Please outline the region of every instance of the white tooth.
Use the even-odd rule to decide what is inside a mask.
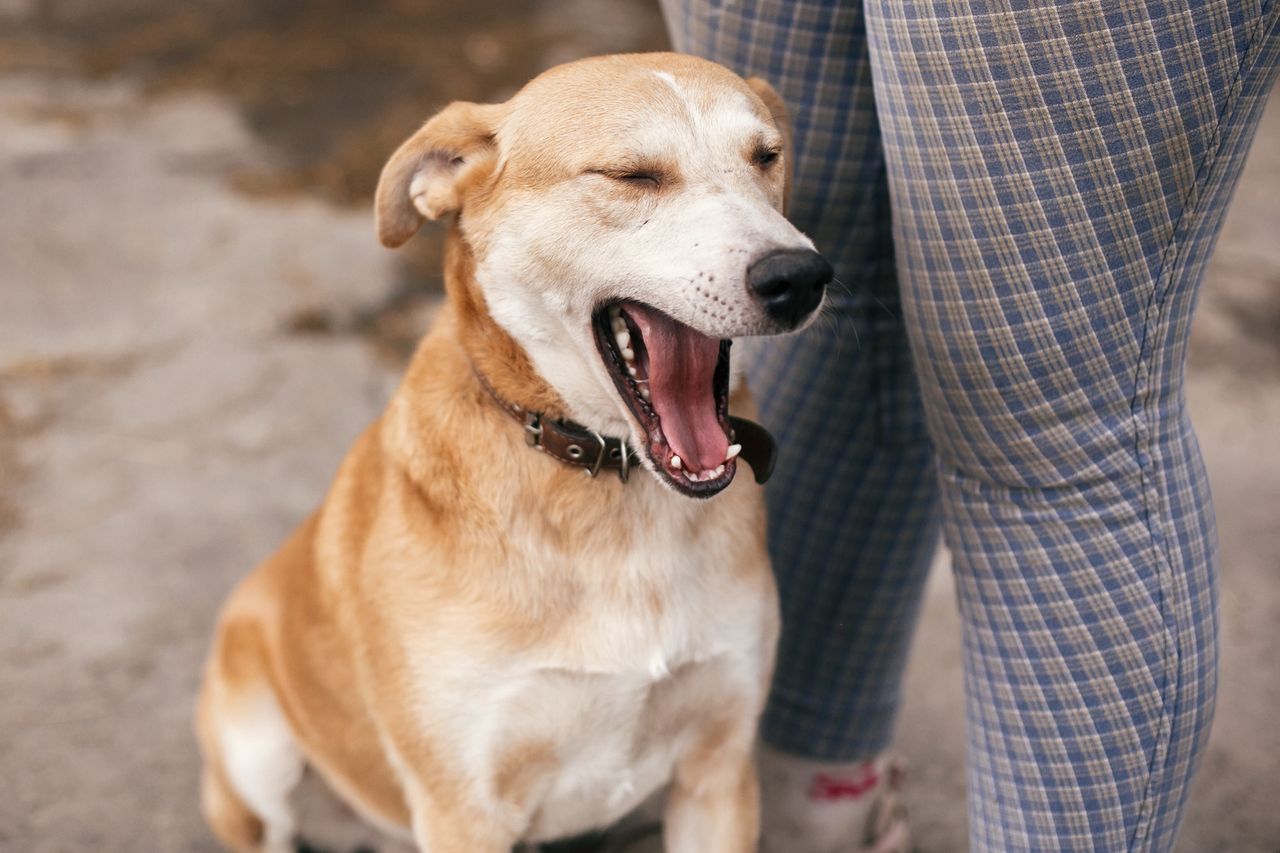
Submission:
[[[645,401],[651,401],[651,392],[647,386],[640,386],[639,391],[640,394]]]
[[[615,339],[620,350],[625,351],[631,348],[631,338],[629,333],[626,330],[620,331],[615,330]]]
[[[614,317],[611,322],[611,329],[616,333],[627,331],[627,326],[624,320],[620,317]]]
[[[725,460],[726,462],[735,458],[740,452],[742,448],[740,444],[731,444],[727,450]]]
[[[718,477],[724,473],[725,469],[725,465],[721,463],[715,470],[714,468],[713,476]]]
[[[628,347],[624,348],[621,348],[621,354],[626,361],[634,361],[635,357],[634,350]]]
[[[637,376],[637,368],[628,364],[627,369],[630,376],[635,377]]]
[[[678,455],[673,455],[671,458],[670,463],[673,468],[679,470],[682,468],[682,461]]]

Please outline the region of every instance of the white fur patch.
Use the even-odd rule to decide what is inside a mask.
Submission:
[[[673,74],[663,71],[655,71],[654,74],[671,88],[679,98],[683,101],[691,116],[698,116],[699,110],[690,97],[688,92],[681,86]]]
[[[734,484],[723,500],[712,503],[676,498],[652,480],[631,482],[627,536],[645,544],[601,567],[597,551],[568,554],[541,536],[539,526],[514,524],[507,530],[512,578],[535,577],[546,571],[581,579],[582,605],[554,636],[520,653],[487,654],[481,646],[472,658],[454,649],[447,657],[413,658],[416,701],[442,743],[448,743],[460,773],[483,787],[475,793],[495,818],[530,842],[575,834],[622,816],[671,779],[676,762],[706,719],[732,708],[750,708],[763,699],[774,602],[767,590],[743,581],[742,560],[765,559],[742,545],[754,536],[746,501],[759,500],[755,484]],[[499,802],[491,784],[498,759],[515,744],[554,743],[555,766],[517,803]],[[654,610],[646,605],[650,591],[660,591],[662,606]]]
[[[643,440],[596,351],[590,313],[606,302],[626,299],[644,303],[709,336],[725,338],[781,332],[746,285],[746,271],[755,259],[780,249],[812,249],[814,244],[780,214],[780,184],[752,163],[748,154],[762,139],[772,144],[780,138],[777,129],[756,113],[747,94],[732,87],[713,87],[655,69],[660,85],[649,98],[635,101],[635,119],[577,175],[510,195],[485,223],[475,272],[492,316],[527,352],[538,372],[558,390],[574,419],[604,434],[631,435],[637,445]],[[664,163],[673,180],[662,192],[647,196],[624,192],[602,173],[617,161]],[[673,109],[668,90],[681,106]]]
[[[244,700],[220,719],[217,731],[224,767],[230,784],[249,808],[263,820],[266,831],[264,845],[267,851],[292,850],[294,819],[288,797],[302,778],[304,760],[279,705],[268,689],[264,688],[257,695]]]

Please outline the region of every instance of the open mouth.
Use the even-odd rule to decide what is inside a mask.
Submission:
[[[602,307],[592,316],[597,348],[621,396],[647,436],[644,450],[662,476],[681,493],[694,497],[709,498],[724,489],[733,479],[740,446],[733,443],[733,431],[728,418],[729,355],[731,341],[709,337],[644,304],[622,301]]]

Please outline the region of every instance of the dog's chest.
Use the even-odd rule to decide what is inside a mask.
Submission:
[[[470,684],[473,695],[466,714],[467,730],[458,734],[469,741],[473,778],[486,780],[496,808],[512,811],[512,819],[526,826],[526,840],[560,838],[603,826],[624,815],[670,780],[676,761],[707,728],[723,718],[727,706],[752,707],[762,689],[763,626],[771,601],[748,585],[718,580],[709,568],[700,576],[694,571],[680,572],[690,582],[668,586],[662,608],[618,606],[616,600],[590,602],[555,639],[502,662],[483,683]]]
[[[611,550],[584,548],[572,556],[544,546],[533,536],[511,542],[506,576],[514,580],[506,598],[531,615],[519,632],[496,644],[475,633],[469,642],[448,642],[449,656],[417,657],[420,701],[437,734],[451,744],[474,796],[530,841],[565,837],[606,825],[625,814],[670,780],[676,763],[729,714],[752,715],[762,696],[776,608],[764,553],[748,524],[752,514],[732,511],[698,526],[676,518],[621,537],[630,546]],[[454,623],[460,627],[481,622],[467,616]]]
[[[675,672],[659,677],[635,673],[612,675],[547,671],[529,678],[525,687],[512,696],[506,730],[513,744],[497,748],[494,756],[501,764],[504,749],[521,754],[521,744],[547,743],[553,757],[541,768],[525,768],[538,777],[530,780],[529,801],[524,804],[528,826],[524,838],[531,841],[559,838],[606,825],[626,814],[670,779],[679,756],[707,725],[718,698],[741,693],[744,687],[734,675],[734,663],[726,658],[680,665]]]

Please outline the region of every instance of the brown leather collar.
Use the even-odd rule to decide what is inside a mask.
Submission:
[[[601,435],[575,422],[554,420],[503,399],[480,372],[472,367],[480,384],[499,407],[523,426],[527,444],[568,464],[581,467],[593,478],[602,470],[616,470],[624,483],[628,480],[630,468],[639,464],[639,459],[623,439]]]
[[[473,371],[479,383],[498,406],[523,426],[528,445],[565,463],[583,468],[593,478],[602,470],[616,470],[624,483],[628,481],[630,469],[640,464],[640,459],[623,439],[602,435],[576,422],[554,420],[503,399],[473,364]],[[777,448],[774,438],[762,425],[730,414],[729,420],[734,432],[732,439],[743,446],[739,456],[751,465],[756,482],[762,484],[770,478],[776,462]]]

